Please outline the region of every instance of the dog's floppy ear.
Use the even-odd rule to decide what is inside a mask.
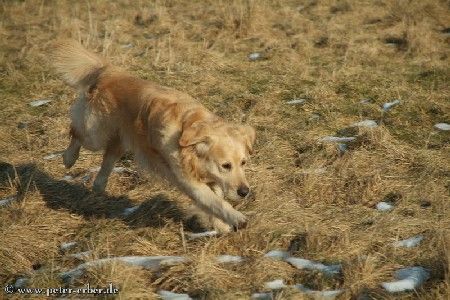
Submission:
[[[203,143],[206,145],[210,143],[210,138],[206,129],[205,125],[201,123],[195,123],[190,126],[184,129],[179,140],[179,144],[181,147],[185,147],[198,144]]]
[[[253,153],[253,146],[255,142],[256,137],[256,133],[253,127],[252,127],[248,125],[240,125],[238,129],[243,138],[248,152],[251,154]]]

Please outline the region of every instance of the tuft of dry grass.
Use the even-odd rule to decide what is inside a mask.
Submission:
[[[189,263],[166,268],[156,273],[117,263],[91,269],[71,286],[106,286],[110,281],[121,290],[118,298],[153,299],[159,289],[183,292],[202,299],[248,299],[253,292],[264,291],[264,282],[283,278],[288,285],[300,283],[313,289],[345,289],[342,300],[366,296],[375,299],[445,299],[450,293],[449,133],[433,129],[435,123],[450,122],[450,101],[449,37],[442,30],[450,25],[448,2],[442,0],[402,1],[301,0],[273,1],[234,0],[230,1],[44,1],[4,1],[0,3],[0,120],[0,198],[18,193],[20,200],[0,210],[0,284],[10,284],[19,276],[28,276],[32,287],[56,287],[62,285],[58,274],[82,263],[67,254],[90,250],[94,258],[127,255],[186,255]],[[69,171],[65,170],[59,158],[45,161],[44,156],[64,149],[68,142],[68,108],[76,95],[51,72],[47,58],[51,43],[58,38],[72,38],[105,55],[109,60],[139,76],[189,93],[219,115],[231,121],[249,123],[258,130],[257,146],[248,174],[253,190],[253,197],[235,205],[249,217],[249,228],[224,236],[185,242],[180,231],[198,230],[200,225],[190,218],[190,200],[155,177],[131,173],[112,174],[107,195],[95,196],[90,191],[89,169],[100,165],[101,154],[82,151],[79,162]],[[391,280],[394,270],[418,264],[430,270],[431,278],[418,291],[393,295],[382,290],[380,283]],[[296,256],[326,263],[343,263],[342,273],[334,279],[312,271],[298,270],[284,262],[264,258],[263,254],[271,249],[289,249]],[[342,155],[334,145],[319,142],[320,137],[336,134],[350,134],[358,137]],[[422,234],[425,238],[417,248],[393,248],[392,242]],[[220,265],[213,258],[220,254],[240,255],[247,259],[240,265]],[[351,124],[365,119],[375,119],[381,126],[372,129],[348,128]],[[291,288],[275,294],[275,299],[302,299],[306,297]],[[393,201],[395,208],[389,212],[379,212],[373,207],[381,200]],[[383,113],[381,104],[400,98],[401,104]],[[77,248],[61,253],[59,244],[77,240]],[[28,103],[37,99],[52,99],[47,106],[32,108]],[[123,209],[140,204],[139,210],[127,217],[120,216]],[[250,61],[247,56],[253,52],[263,53],[265,60]],[[120,160],[119,165],[135,169],[130,156]],[[307,99],[301,106],[284,103],[295,98]],[[68,183],[62,179],[66,174],[76,178]],[[366,105],[359,102],[363,99],[371,99]]]

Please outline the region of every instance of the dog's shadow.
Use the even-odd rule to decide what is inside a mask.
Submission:
[[[13,179],[20,184],[18,192],[20,200],[20,194],[26,192],[26,189],[36,187],[42,196],[48,207],[52,209],[64,209],[72,213],[80,215],[87,219],[97,218],[120,219],[132,228],[149,227],[162,227],[166,225],[169,220],[178,223],[182,222],[185,229],[192,231],[200,231],[205,229],[193,218],[189,218],[171,201],[163,194],[159,194],[143,202],[134,210],[130,213],[126,215],[126,209],[138,205],[125,196],[115,196],[104,194],[99,195],[94,193],[83,185],[78,183],[55,179],[45,172],[41,170],[34,164],[26,164],[13,167],[12,165],[4,162],[0,162],[0,187],[4,187],[8,185],[9,180]]]

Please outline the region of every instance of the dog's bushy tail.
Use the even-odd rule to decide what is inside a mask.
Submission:
[[[85,49],[82,45],[75,41],[71,40],[57,41],[54,46],[54,50],[51,57],[53,65],[56,71],[68,85],[80,89],[89,89],[91,86],[95,85],[100,74],[104,71],[108,64],[103,58]]]

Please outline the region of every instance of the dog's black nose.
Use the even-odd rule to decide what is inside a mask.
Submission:
[[[249,192],[249,188],[246,186],[240,186],[237,191],[237,194],[242,197],[243,197],[247,196]]]

